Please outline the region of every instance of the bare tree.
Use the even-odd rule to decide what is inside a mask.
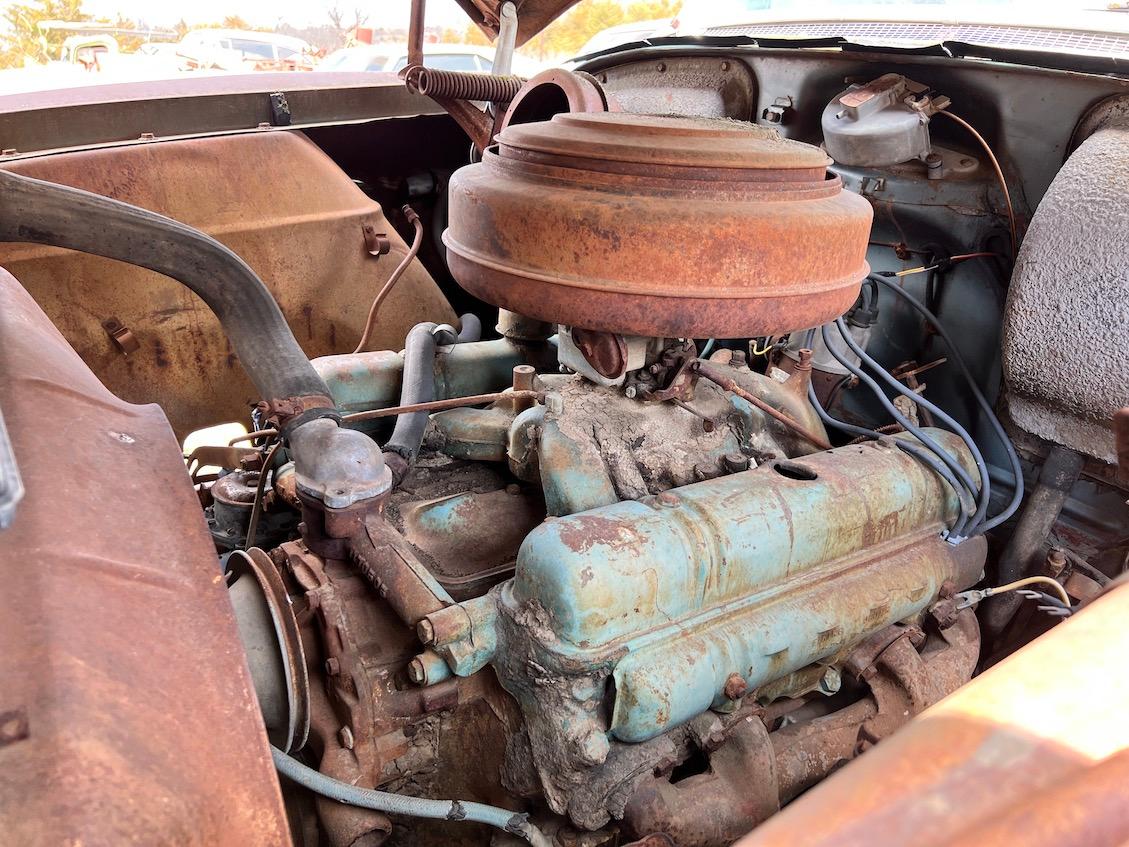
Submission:
[[[343,38],[350,32],[364,25],[370,17],[365,13],[359,8],[354,8],[352,14],[352,23],[346,23],[347,19],[344,11],[335,5],[327,11],[332,26],[339,31]]]

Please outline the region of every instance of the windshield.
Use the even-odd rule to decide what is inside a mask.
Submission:
[[[26,0],[0,3],[0,94],[104,83],[170,79],[188,75],[317,70],[360,72],[400,69],[405,60],[411,0],[362,0],[344,7],[332,0],[113,0]],[[1129,58],[1129,0],[1065,0],[1053,3],[1024,0],[929,0],[925,2],[847,2],[843,0],[581,0],[516,51],[514,72],[525,77],[578,56],[661,37],[703,35],[810,39],[836,37],[867,44],[910,46],[955,41],[986,45]],[[454,0],[428,0],[425,33],[425,59],[437,67],[488,73],[494,47]],[[84,50],[70,49],[68,39],[84,39]],[[90,47],[96,39],[106,46]]]

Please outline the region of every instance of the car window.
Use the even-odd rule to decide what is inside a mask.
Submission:
[[[257,58],[274,59],[273,45],[269,43],[244,39],[230,39],[231,48],[238,51],[245,56],[252,56]]]
[[[487,73],[492,72],[492,61],[482,56],[476,56],[481,70]]]
[[[289,59],[299,55],[299,51],[287,47],[280,46],[276,47],[278,59]]]
[[[388,56],[376,56],[369,59],[364,71],[373,72],[377,72],[383,70],[388,61]]]
[[[424,56],[424,64],[438,69],[460,71],[479,71],[475,54],[434,54]]]
[[[475,72],[479,70],[479,65],[474,54],[429,54],[424,55],[424,64],[429,67],[446,70],[466,71]],[[398,72],[407,66],[407,56],[401,56],[395,64],[392,70]]]

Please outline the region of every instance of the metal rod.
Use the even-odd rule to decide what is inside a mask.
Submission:
[[[423,64],[423,44],[425,20],[425,12],[426,0],[412,0],[410,15],[407,50],[408,54],[405,72],[412,67]]]
[[[511,74],[512,60],[516,43],[518,20],[516,8],[514,2],[504,2],[500,8],[499,15],[498,35],[496,40],[494,60],[491,73],[498,75],[506,75]]]
[[[505,399],[521,400],[528,399],[539,401],[544,399],[544,391],[506,391],[456,398],[451,398],[393,407],[371,410],[349,414],[342,417],[342,422],[349,423],[418,412],[442,411],[450,409],[483,404]]]
[[[725,373],[710,363],[697,360],[692,367],[703,377],[745,400],[798,434],[806,440],[823,450],[829,450],[833,447],[826,439],[812,432],[795,420],[744,389]]]

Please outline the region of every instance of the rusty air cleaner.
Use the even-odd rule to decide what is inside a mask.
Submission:
[[[781,138],[776,130],[729,120],[608,113],[557,114],[549,121],[508,126],[480,162],[459,170],[450,182],[451,224],[444,236],[453,275],[467,290],[491,302],[538,319],[607,332],[664,337],[741,337],[774,334],[827,322],[850,307],[869,268],[865,256],[872,212],[865,200],[844,190],[838,177],[827,173],[828,158],[817,147]]]

